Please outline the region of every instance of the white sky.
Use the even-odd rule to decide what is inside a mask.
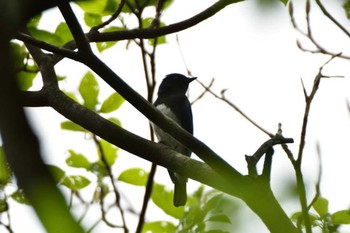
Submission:
[[[302,38],[291,26],[287,9],[281,4],[273,11],[260,13],[251,0],[242,3],[231,5],[210,19],[190,29],[177,33],[186,62],[193,75],[208,84],[212,77],[216,79],[213,89],[219,93],[221,89],[227,88],[226,96],[263,127],[271,132],[276,132],[278,123],[282,122],[284,136],[294,138],[295,143],[289,147],[297,155],[302,118],[305,104],[300,79],[302,78],[309,93],[314,78],[319,68],[329,58],[321,55],[313,55],[302,52],[296,47],[296,38]],[[350,88],[348,61],[336,59],[324,68],[324,75],[344,75],[345,79],[331,79],[323,80],[312,106],[307,136],[303,167],[306,181],[309,185],[309,201],[313,195],[313,186],[317,178],[318,162],[315,150],[316,141],[320,142],[322,152],[323,176],[321,187],[322,195],[329,199],[331,212],[349,207],[350,188],[348,182],[350,174],[348,141],[350,137],[350,123],[346,105]],[[245,154],[252,154],[268,138],[228,106],[208,94],[193,106],[195,136],[210,146],[234,167],[246,174]],[[49,108],[31,110],[37,131],[42,140],[43,149],[47,162],[64,166],[68,148],[85,154],[93,160],[95,150],[91,142],[86,142],[81,134],[60,131],[60,122],[64,119]],[[101,58],[133,87],[141,93],[145,94],[143,69],[137,46],[131,45],[128,51],[124,52],[125,42],[119,42],[113,50],[102,53]],[[349,40],[321,15],[317,7],[313,7],[311,14],[315,36],[325,46],[335,52],[350,52],[344,50],[349,44]],[[167,36],[168,43],[159,47],[157,55],[157,77],[159,81],[168,73],[177,72],[182,73],[186,72],[175,38],[175,34]],[[283,189],[287,183],[294,179],[293,169],[288,159],[280,148],[276,148],[273,162],[272,179],[273,187],[278,197],[282,198]],[[183,20],[206,8],[215,1],[194,0],[189,4],[185,1],[176,1],[163,16],[163,20],[168,24]],[[126,102],[114,116],[119,117],[125,128],[144,137],[148,137],[148,121]],[[69,76],[61,86],[71,90],[77,87],[84,70],[82,65],[71,62],[62,62],[57,67],[57,73]],[[22,213],[23,209],[12,207],[11,212],[12,222],[16,233],[27,232],[29,226],[33,227],[33,218],[19,216],[18,211]],[[124,168],[138,166],[148,169],[150,164],[135,156],[121,152],[114,170],[117,175],[120,165]],[[334,15],[344,23],[345,17],[341,8],[337,8],[332,5],[332,0],[324,1]],[[255,217],[250,216],[254,220],[245,226],[244,232],[256,232],[257,227],[263,227],[262,223]],[[172,187],[164,168],[159,168],[156,180]],[[304,5],[297,5],[294,13],[300,25],[304,25]],[[194,98],[203,90],[195,83],[190,86],[190,98]],[[289,215],[300,209],[299,205],[287,203],[285,207]],[[147,219],[159,219],[160,210],[155,209]],[[59,14],[55,17],[50,17],[50,25],[59,23]],[[189,191],[194,190],[198,183],[189,181]],[[111,94],[111,88],[103,87],[104,96]],[[134,207],[139,207],[141,202],[130,198],[135,203]],[[138,188],[134,193],[139,193],[139,198],[144,195]],[[101,228],[97,232],[108,232]],[[348,20],[343,24],[348,26]]]

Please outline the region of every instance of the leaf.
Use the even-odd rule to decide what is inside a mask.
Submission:
[[[108,118],[108,120],[119,126],[121,126],[121,123],[119,119],[112,117],[110,118]]]
[[[74,190],[76,191],[86,187],[92,182],[83,176],[77,175],[72,175],[70,176],[66,176],[61,182],[61,184],[72,190]]]
[[[348,19],[350,19],[350,0],[346,0],[343,4],[343,7],[345,12]]]
[[[30,28],[34,28],[38,27],[42,14],[41,13],[33,17],[31,17],[27,24],[27,27]]]
[[[117,9],[120,3],[120,1],[118,0],[107,0],[107,3],[104,10],[104,14],[107,15],[105,14],[109,15],[113,14]]]
[[[7,203],[7,200],[5,199],[0,199],[0,213],[2,213],[8,211],[9,208],[7,207],[9,207]]]
[[[81,95],[84,101],[84,106],[92,110],[94,110],[96,105],[98,102],[97,98],[98,96],[99,90],[99,86],[96,80],[94,75],[90,72],[87,72],[82,79],[79,86],[79,92]]]
[[[344,210],[338,211],[336,212],[331,215],[331,220],[333,224],[350,224],[350,209],[346,209],[348,210]]]
[[[98,178],[101,179],[109,175],[108,174],[106,167],[102,164],[101,163],[99,160],[98,162],[96,162],[92,163],[92,165],[89,171],[90,171],[97,175]]]
[[[143,227],[141,232],[144,233],[157,233],[164,232],[169,233],[176,232],[176,227],[173,223],[166,221],[154,221],[156,222],[151,222],[145,223]]]
[[[107,0],[91,0],[87,1],[76,1],[75,3],[86,13],[98,14],[102,14],[103,13],[105,9],[107,4]]]
[[[84,128],[77,124],[71,121],[65,121],[61,123],[61,129],[66,130],[74,131],[79,132],[88,132],[88,131],[84,129]]]
[[[90,169],[92,165],[91,164],[87,158],[82,154],[74,152],[73,150],[70,150],[68,151],[70,155],[66,160],[66,164],[71,167],[80,168],[84,168],[88,170]]]
[[[56,182],[56,184],[60,183],[60,182],[65,176],[65,172],[60,168],[54,165],[47,165],[47,166],[49,170],[53,176]]]
[[[64,94],[76,102],[79,103],[79,102],[78,98],[73,94],[75,93],[64,91]]]
[[[24,67],[25,61],[26,60],[28,55],[28,51],[26,49],[24,45],[20,45],[17,43],[11,42],[10,44],[10,48],[12,53],[14,57],[13,61],[14,61],[16,70],[17,69],[21,69]]]
[[[279,0],[286,6],[289,0]]]
[[[31,205],[30,204],[28,200],[25,196],[22,190],[20,189],[18,189],[18,190],[11,194],[10,197],[17,202],[21,204]]]
[[[173,204],[173,191],[168,191],[164,185],[158,184],[154,184],[152,193],[151,198],[154,203],[167,214],[175,218],[179,219],[183,217],[184,213],[184,208],[183,206],[179,207],[175,207]]]
[[[89,13],[85,13],[84,16],[84,20],[85,24],[89,27],[93,27],[102,23],[102,16],[98,14]]]
[[[147,182],[148,177],[148,173],[143,169],[139,168],[133,168],[126,170],[121,173],[118,178],[119,181],[122,181],[133,185],[140,186],[145,186]]]
[[[315,210],[319,215],[319,216],[323,217],[323,216],[327,215],[328,211],[328,200],[322,197],[318,197],[314,204],[313,203],[313,207]]]
[[[119,93],[115,92],[116,93],[111,94],[102,104],[101,108],[99,112],[104,113],[109,113],[116,110],[122,105],[125,100],[124,99]]]
[[[27,90],[33,85],[33,81],[37,74],[37,73],[21,71],[17,74],[17,81],[19,89],[23,91]]]
[[[63,45],[64,41],[62,41],[62,40],[59,36],[54,33],[48,31],[35,28],[29,28],[29,30],[32,36],[35,38],[57,46],[59,46]]]
[[[74,39],[70,31],[68,25],[64,22],[62,22],[56,27],[55,34],[61,39],[62,43],[62,44],[66,43]]]
[[[8,164],[6,159],[4,150],[2,146],[0,146],[0,187],[2,191],[3,187],[11,181],[11,172]]]
[[[100,53],[109,48],[113,47],[117,42],[118,41],[106,41],[104,42],[97,42],[96,45],[97,48]],[[122,27],[111,26],[111,27],[106,28],[101,31],[104,32],[112,32],[124,30],[123,29]]]
[[[155,18],[144,18],[142,22],[142,26],[145,28],[147,28],[151,26],[154,19]],[[157,45],[164,44],[166,43],[166,37],[164,36],[159,36],[161,37],[157,37]],[[152,46],[156,45],[155,44],[155,40],[153,37],[152,39],[148,39],[149,44]],[[159,24],[160,27],[164,27],[165,25],[165,23],[161,22]]]
[[[206,220],[208,221],[218,222],[227,223],[231,223],[231,221],[227,215],[222,214],[218,214],[218,215],[209,216],[211,217]]]
[[[294,222],[303,226],[306,224],[304,224],[303,213],[299,211],[300,212],[297,212],[293,213],[291,217],[290,217],[293,222],[294,220]],[[319,220],[319,217],[313,214],[309,213],[309,218],[311,222],[312,226],[319,226],[319,224],[317,220]]]
[[[104,140],[99,140],[99,142],[101,146],[103,152],[104,158],[106,161],[108,166],[110,167],[114,164],[117,157],[117,154],[118,148],[113,145],[110,143]],[[99,154],[101,157],[100,151]]]

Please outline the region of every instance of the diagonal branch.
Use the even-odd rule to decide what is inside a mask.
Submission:
[[[165,116],[150,103],[142,97],[139,93],[134,90],[116,74],[93,53],[90,48],[85,47],[87,42],[79,42],[83,45],[79,47],[84,50],[83,55],[79,57],[80,61],[91,69],[103,79],[108,84],[126,100],[131,104],[145,116],[160,127],[162,129],[184,145],[189,148],[199,157],[211,167],[220,174],[225,177],[229,177],[234,180],[243,178],[241,174],[224,160],[210,148],[202,142],[194,137],[189,133],[173,121],[169,121]],[[76,38],[83,39],[87,41],[77,20],[76,21],[72,15],[73,13],[70,8],[65,11],[70,6],[66,3],[67,7],[61,8],[63,14],[68,19],[67,23],[75,39]]]

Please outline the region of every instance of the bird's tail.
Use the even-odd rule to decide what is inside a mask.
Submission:
[[[174,198],[173,202],[174,206],[179,207],[179,206],[183,206],[186,204],[187,200],[186,179],[175,179],[174,186]]]

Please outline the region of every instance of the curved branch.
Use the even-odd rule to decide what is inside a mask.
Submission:
[[[92,42],[100,42],[122,40],[139,38],[148,39],[153,38],[185,30],[198,24],[207,19],[211,17],[220,11],[228,5],[240,2],[245,0],[219,0],[211,6],[205,10],[190,18],[183,21],[166,26],[158,28],[154,28],[138,29],[123,31],[112,32],[98,33],[88,33],[87,35],[88,39]]]
[[[86,38],[91,42],[99,42],[116,41],[133,39],[140,38],[146,39],[153,38],[181,31],[189,28],[194,26],[211,17],[227,6],[231,4],[240,2],[245,0],[220,0],[205,10],[194,16],[190,18],[183,21],[166,26],[157,28],[136,29],[130,30],[112,32],[108,32],[100,33],[96,30],[91,30],[89,33],[85,34]],[[31,43],[45,50],[52,52],[61,56],[70,58],[77,61],[76,54],[72,51],[68,50],[67,48],[73,49],[77,48],[74,40],[67,43],[63,48],[60,48],[38,40],[32,39],[20,34],[16,36],[17,39]],[[57,57],[57,62],[63,57]]]

